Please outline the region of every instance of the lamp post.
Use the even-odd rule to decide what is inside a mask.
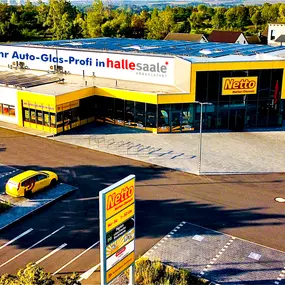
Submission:
[[[198,171],[198,175],[200,175],[201,168],[202,152],[202,133],[203,117],[203,105],[212,105],[212,103],[204,102],[195,101],[194,103],[200,104],[200,137],[199,150],[199,154]]]

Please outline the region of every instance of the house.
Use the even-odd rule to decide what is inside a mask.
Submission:
[[[229,43],[248,44],[248,42],[246,38],[242,32],[232,31],[223,31],[213,30],[211,34],[209,35],[208,40],[210,42],[216,42]]]
[[[177,40],[193,42],[208,42],[207,38],[202,34],[198,34],[180,33],[171,33],[171,32],[163,39],[166,40]]]
[[[249,44],[261,44],[261,41],[260,36],[256,35],[251,35],[253,36],[246,36],[246,38]]]
[[[279,46],[283,44],[281,43],[284,43],[284,38],[285,37],[281,37],[281,42],[279,37],[283,35],[284,36],[285,34],[285,23],[272,23],[268,25],[268,45],[275,46]]]

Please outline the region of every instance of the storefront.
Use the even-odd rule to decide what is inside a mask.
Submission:
[[[283,106],[284,92],[285,62],[281,55],[285,53],[285,47],[276,48],[263,46],[252,47],[243,47],[236,45],[205,43],[174,42],[122,39],[85,39],[83,40],[59,41],[25,44],[21,46],[0,46],[0,53],[2,70],[0,76],[0,120],[57,134],[94,121],[150,131],[155,133],[168,132],[191,132],[199,129],[200,121],[200,106],[196,101],[212,103],[203,107],[203,130],[233,130],[240,131],[246,129],[278,127],[282,126],[285,115]],[[33,79],[33,84],[21,85],[25,78],[34,78],[38,72],[40,79]],[[207,55],[203,56],[198,53],[208,48],[213,50],[213,55],[207,51]],[[4,79],[7,73],[5,68],[9,70],[10,82],[8,87]],[[261,49],[261,55],[256,55],[253,49]],[[116,47],[116,50],[107,50],[111,46]],[[50,74],[59,77],[51,79]],[[221,52],[223,48],[226,52]]]

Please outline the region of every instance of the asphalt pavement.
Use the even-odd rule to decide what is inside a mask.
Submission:
[[[285,252],[284,203],[277,203],[274,199],[279,196],[284,196],[285,179],[282,173],[216,176],[197,176],[154,165],[55,141],[6,130],[0,129],[2,147],[0,163],[22,170],[31,169],[50,169],[58,173],[61,181],[77,187],[77,191],[11,226],[0,233],[0,273],[14,273],[28,262],[38,260],[45,270],[57,275],[75,271],[83,273],[99,263],[99,246],[98,193],[107,186],[131,174],[136,174],[136,213],[137,237],[136,242],[137,256],[144,254],[178,224],[182,221],[188,222],[279,250]],[[82,284],[97,284],[99,275],[95,273]],[[9,176],[0,178],[0,185],[4,185]],[[23,233],[27,233],[16,240],[14,239]],[[13,242],[2,248],[1,247],[13,240]]]

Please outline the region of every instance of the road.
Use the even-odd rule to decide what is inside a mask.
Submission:
[[[77,186],[77,191],[17,223],[0,233],[0,274],[7,273],[14,273],[28,262],[38,262],[45,270],[58,275],[76,271],[82,273],[99,263],[99,248],[98,191],[130,174],[135,174],[137,179],[136,190],[136,219],[137,232],[136,247],[138,256],[143,254],[162,237],[182,221],[186,221],[283,251],[285,251],[284,204],[273,201],[275,197],[284,197],[285,182],[284,174],[212,176],[195,176],[119,157],[16,132],[0,129],[0,163],[19,169],[50,169],[58,173],[61,181]],[[93,274],[84,284],[95,284],[99,279],[99,274]],[[27,231],[29,232],[1,249],[2,246]],[[7,177],[0,178],[0,186],[4,185]]]

